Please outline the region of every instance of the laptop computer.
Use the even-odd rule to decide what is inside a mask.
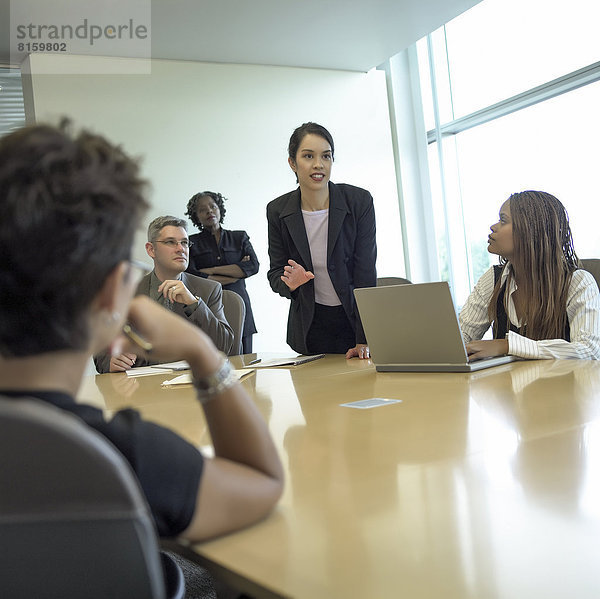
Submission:
[[[469,362],[459,326],[456,310],[447,281],[434,283],[412,284],[354,289],[355,296],[373,361],[378,372],[472,372],[513,361],[515,356],[501,356]]]

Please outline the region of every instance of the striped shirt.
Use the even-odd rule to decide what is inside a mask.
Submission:
[[[511,331],[507,335],[510,355],[531,359],[561,359],[568,358],[591,359],[600,359],[600,295],[596,281],[590,273],[584,270],[578,270],[573,273],[567,298],[567,316],[570,328],[570,342],[560,339],[533,340]],[[494,289],[494,271],[492,267],[482,275],[460,312],[459,321],[465,343],[475,340],[481,340],[491,323],[488,317],[488,308]],[[512,295],[517,288],[513,278],[507,290],[508,296],[507,314],[509,321],[518,327],[522,324],[517,315]],[[510,265],[502,273],[501,284],[505,283]]]

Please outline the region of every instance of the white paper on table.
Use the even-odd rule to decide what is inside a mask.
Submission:
[[[191,373],[186,373],[176,377],[172,379],[166,380],[160,385],[166,387],[187,384],[192,384],[192,378]],[[237,376],[238,380],[240,380],[255,371],[251,368],[249,369],[241,369],[233,370],[233,373]]]
[[[265,368],[283,366],[295,366],[323,358],[326,354],[317,354],[315,355],[300,355],[293,357],[268,359],[254,365],[255,368]]]
[[[180,361],[152,365],[150,366],[133,368],[126,371],[126,374],[131,377],[137,377],[182,370],[187,370],[191,368],[185,360]]]
[[[173,362],[157,364],[151,366],[151,368],[158,369],[166,369],[175,371],[182,370],[186,370],[190,369],[190,364],[183,360]]]
[[[150,366],[148,367],[142,367],[132,368],[126,371],[125,371],[128,377],[138,377],[152,375],[156,375],[156,374],[173,372],[173,370],[169,368],[155,368]]]

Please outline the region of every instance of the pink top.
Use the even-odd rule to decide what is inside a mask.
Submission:
[[[302,210],[302,213],[310,249],[313,267],[315,296],[316,303],[329,306],[333,306],[342,305],[331,281],[327,268],[327,257],[328,223],[329,209],[316,211],[308,211]]]

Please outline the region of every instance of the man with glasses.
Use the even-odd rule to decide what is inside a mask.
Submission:
[[[232,350],[234,334],[225,317],[222,300],[222,288],[219,283],[184,272],[188,266],[190,241],[187,232],[187,224],[185,220],[172,216],[162,216],[153,220],[148,227],[148,241],[145,249],[154,262],[154,270],[143,277],[137,288],[136,295],[147,295],[168,309],[185,318],[203,330],[211,339],[218,349],[227,354]],[[122,353],[114,356],[106,352],[93,357],[98,373],[121,372],[135,367],[148,365],[152,363],[132,353]]]

